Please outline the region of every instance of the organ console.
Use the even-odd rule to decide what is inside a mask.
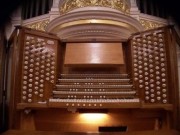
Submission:
[[[9,64],[9,75],[11,84],[9,89],[11,90],[9,107],[10,119],[10,128],[15,129],[26,129],[27,127],[33,130],[40,130],[83,131],[83,128],[77,129],[73,123],[77,124],[77,127],[83,127],[79,121],[74,122],[75,117],[65,110],[74,109],[77,111],[81,109],[108,109],[108,112],[113,114],[114,119],[109,121],[110,125],[115,125],[124,124],[131,130],[140,130],[137,124],[141,125],[143,130],[154,130],[154,125],[158,125],[158,129],[172,129],[177,127],[178,112],[177,108],[178,102],[178,82],[177,69],[176,50],[173,26],[168,26],[133,34],[127,41],[122,43],[124,64],[110,65],[101,63],[93,66],[93,63],[88,64],[86,61],[86,67],[80,63],[66,66],[64,64],[66,49],[66,43],[59,40],[56,35],[23,27],[17,26],[10,39]],[[100,124],[91,130],[96,132],[96,127],[101,126]],[[69,117],[73,118],[69,124]],[[44,127],[41,125],[45,122]],[[86,126],[87,131],[89,127]],[[132,121],[128,118],[131,117]],[[65,123],[64,127],[62,123]]]

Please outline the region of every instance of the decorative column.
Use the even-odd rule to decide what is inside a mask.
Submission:
[[[137,5],[136,0],[130,0],[131,7],[130,8],[130,15],[134,18],[138,20],[139,20],[139,18],[140,10],[139,10]]]
[[[53,4],[51,9],[49,13],[50,17],[50,21],[51,21],[60,15],[59,10],[59,5],[62,1],[63,3],[63,0],[53,0]]]

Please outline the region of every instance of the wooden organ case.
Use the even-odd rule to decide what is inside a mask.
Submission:
[[[9,73],[11,77],[9,109],[9,123],[10,129],[57,131],[68,132],[83,132],[92,131],[97,132],[99,126],[127,126],[129,131],[150,130],[173,129],[178,127],[178,108],[178,86],[177,65],[175,39],[173,35],[173,28],[169,26],[134,34],[123,44],[124,64],[109,68],[107,64],[100,68],[94,67],[78,68],[80,67],[64,67],[64,61],[65,57],[66,43],[61,43],[55,35],[22,27],[17,27],[10,40],[11,47],[9,53],[10,58]],[[85,112],[92,111],[96,112],[106,110],[109,117],[103,122],[91,123],[80,119],[81,112]]]

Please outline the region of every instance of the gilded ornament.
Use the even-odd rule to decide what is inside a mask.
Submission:
[[[64,0],[64,2],[60,5],[59,10],[60,8],[60,13],[63,14],[67,13],[75,9],[85,7],[99,6],[100,7],[107,7],[118,10],[126,14],[129,14],[130,10],[130,4],[129,6],[126,0]]]
[[[155,22],[143,19],[140,19],[140,22],[145,29],[147,30],[156,28],[161,27],[164,25],[156,22]]]
[[[26,27],[37,30],[45,31],[46,28],[49,23],[49,20],[46,20],[42,21],[30,24],[26,25]]]

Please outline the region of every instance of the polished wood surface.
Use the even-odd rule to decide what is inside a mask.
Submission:
[[[100,65],[98,66],[104,65],[108,66],[109,65],[117,65],[124,64],[124,61],[122,47],[121,43],[67,43],[66,47],[65,58],[65,65],[68,66],[73,65],[75,66],[82,65],[80,66],[85,65],[91,66]]]
[[[11,90],[9,109],[10,115],[10,124],[9,129],[19,129],[24,130],[24,133],[29,130],[45,131],[59,131],[59,133],[68,132],[84,133],[89,132],[99,132],[98,128],[102,126],[111,127],[128,126],[128,133],[134,133],[140,131],[176,129],[178,114],[177,106],[178,106],[176,95],[179,95],[175,83],[169,83],[173,81],[176,82],[177,74],[176,68],[170,66],[176,66],[175,62],[168,63],[175,57],[175,51],[169,52],[169,50],[175,48],[166,48],[171,44],[171,40],[166,40],[168,36],[167,30],[154,30],[150,32],[134,35],[132,42],[121,45],[121,43],[101,44],[97,48],[90,45],[89,50],[87,45],[83,45],[78,50],[78,45],[71,49],[70,58],[68,62],[66,61],[68,48],[68,44],[62,46],[54,36],[50,37],[47,33],[41,33],[34,30],[29,30],[19,29],[15,35],[19,32],[19,36],[15,36],[12,44],[10,58],[11,66],[11,87],[9,91]],[[138,98],[141,104],[137,106],[136,104],[117,105],[110,103],[109,108],[105,107],[108,111],[105,118],[100,121],[96,122],[92,119],[83,119],[78,111],[80,104],[78,104],[80,98],[87,102],[82,104],[80,109],[88,109],[87,105],[93,107],[89,109],[96,109],[97,104],[102,107],[102,104],[98,102],[112,97],[105,94],[107,88],[108,92],[113,92],[115,87],[120,88],[118,83],[112,84],[106,84],[93,79],[95,74],[108,74],[107,79],[112,79],[109,75],[113,74],[117,75],[122,73],[127,75],[130,80],[129,82],[136,93],[133,97]],[[67,74],[69,75],[76,74],[77,78],[73,76],[67,79],[83,79],[83,82],[75,82],[71,84],[58,84],[57,80],[63,78],[62,74]],[[54,102],[62,98],[73,99],[73,103],[69,104],[68,102],[63,100],[63,105],[51,106],[49,102],[52,98]],[[115,93],[113,93],[113,99],[124,100],[129,103],[127,96],[122,98],[123,89],[121,95],[114,97]],[[89,74],[93,75],[80,78],[81,74]],[[97,92],[98,89],[99,94],[88,96],[93,92]],[[93,105],[89,103],[90,99],[95,99]],[[69,92],[59,98],[64,92]],[[84,82],[90,80],[95,82]],[[58,46],[62,49],[60,52]],[[83,91],[87,93],[79,93]],[[172,99],[176,99],[175,103]]]
[[[147,131],[131,132],[112,132],[114,133],[106,132],[99,132],[101,133],[95,132],[96,133],[90,132],[86,133],[78,132],[68,132],[64,133],[60,132],[42,131],[24,131],[18,130],[20,131],[16,130],[11,130],[9,131],[8,131],[2,134],[3,135],[179,135],[180,133],[176,131],[172,130],[152,131]]]
[[[29,114],[30,116],[34,115],[34,121],[36,128],[36,130],[57,131],[66,132],[98,132],[98,127],[103,126],[116,126],[123,125],[128,127],[128,131],[135,131],[148,130],[161,129],[166,128],[167,124],[165,120],[166,114],[165,116],[166,111],[162,110],[152,110],[146,109],[148,110],[130,109],[108,109],[108,113],[101,115],[96,115],[96,113],[91,115],[87,115],[79,112],[77,109],[75,113],[71,112],[74,108],[65,109],[61,109],[53,108],[51,109],[45,109],[33,111]],[[29,119],[26,119],[28,123],[29,123]],[[25,118],[28,117],[27,115]],[[98,109],[97,112],[98,114]]]

